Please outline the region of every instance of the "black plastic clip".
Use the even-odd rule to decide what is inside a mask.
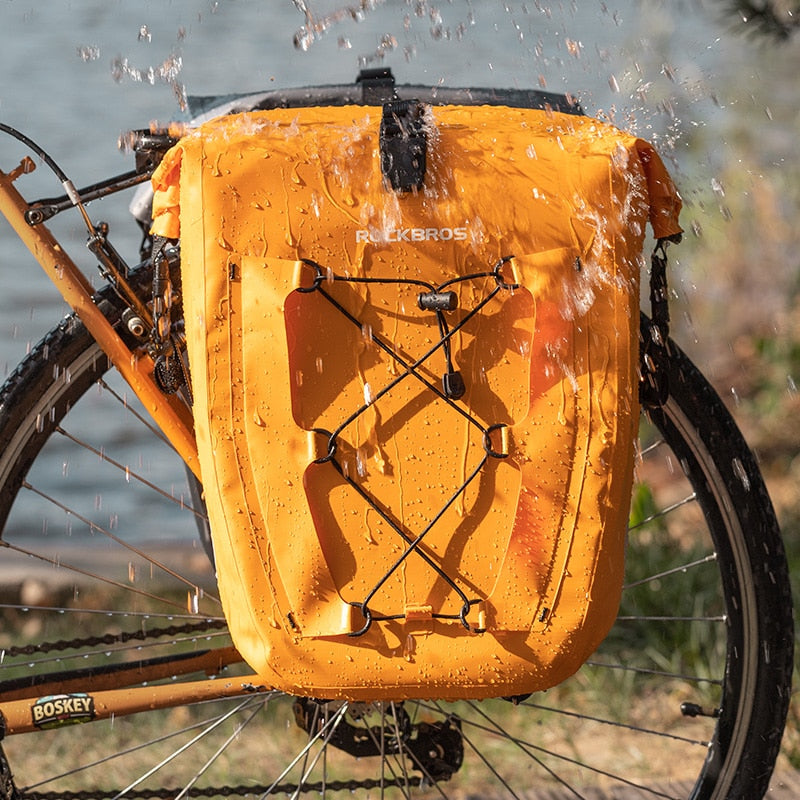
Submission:
[[[458,306],[458,297],[455,291],[431,291],[418,294],[418,307],[423,310],[446,311],[454,311]]]
[[[442,376],[443,393],[447,398],[457,400],[464,396],[466,392],[466,386],[462,375],[459,371],[451,370]]]

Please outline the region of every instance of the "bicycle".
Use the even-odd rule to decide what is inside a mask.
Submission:
[[[755,798],[766,793],[789,704],[793,630],[788,571],[776,519],[755,459],[717,394],[667,333],[666,286],[655,279],[652,320],[642,314],[641,396],[643,408],[621,609],[614,628],[575,676],[542,693],[460,700],[441,690],[415,698],[354,702],[288,695],[257,682],[231,641],[214,582],[214,555],[201,486],[191,466],[197,459],[184,365],[179,356],[184,336],[181,307],[160,301],[180,283],[180,250],[144,235],[140,265],[131,269],[110,243],[105,225],[90,220],[84,204],[147,181],[177,138],[168,132],[132,134],[136,169],[79,191],[48,154],[17,131],[1,126],[33,149],[65,186],[66,195],[27,203],[14,187],[33,166],[29,160],[0,177],[0,209],[74,310],[24,358],[0,389],[0,519],[4,560],[25,573],[43,563],[47,600],[4,602],[3,613],[19,642],[4,642],[0,664],[0,709],[4,724],[0,773],[5,797],[58,798],[224,796],[231,795],[481,796],[518,797],[540,788],[554,796],[584,797],[604,788],[629,787],[654,797]],[[209,117],[245,110],[378,104],[399,93],[435,105],[495,105],[583,112],[567,99],[541,93],[397,87],[386,73],[367,75],[356,85],[269,92],[203,108]],[[107,284],[96,292],[46,229],[46,219],[77,206]],[[66,518],[69,537],[89,536],[72,563],[64,535],[53,532]],[[117,482],[126,508],[104,509],[105,496]],[[460,380],[448,371],[444,390],[458,396]],[[314,286],[327,280],[319,265],[308,262]],[[144,347],[151,330],[166,330],[156,347]],[[467,602],[459,622],[477,629]],[[371,620],[367,600],[359,605],[366,628]],[[136,534],[152,525],[155,543]],[[497,284],[507,283],[497,266]],[[87,464],[102,468],[99,479]]]

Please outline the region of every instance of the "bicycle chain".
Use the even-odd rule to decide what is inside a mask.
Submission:
[[[418,787],[422,780],[418,775],[404,779],[371,779],[293,784],[266,785],[262,786],[250,785],[192,788],[192,796],[205,798],[220,797],[239,797],[268,794],[287,795],[313,792],[320,794],[326,791],[339,792],[343,791],[368,790],[393,787]],[[85,647],[116,644],[226,628],[226,620],[207,619],[197,623],[189,623],[144,631],[128,632],[42,643],[38,645],[14,646],[3,649],[4,657],[9,657],[54,652]],[[105,800],[118,794],[117,790],[96,790],[53,792],[26,792],[22,789],[15,791],[14,797],[23,800]],[[181,789],[162,788],[129,792],[125,794],[126,800],[170,800],[181,793]]]
[[[416,788],[422,784],[422,778],[417,776],[407,778],[350,780],[351,781],[332,781],[297,784],[281,784],[274,786],[247,785],[197,788],[192,786],[191,797],[228,797],[261,796],[277,794],[294,795],[292,794],[314,792],[321,795],[327,791],[334,792],[362,790],[370,790],[395,787],[404,788]],[[21,790],[21,800],[107,800],[118,795],[118,791],[89,790],[80,792],[69,791],[63,792],[33,792],[29,794]],[[172,800],[183,792],[182,788],[162,789],[134,791],[124,793],[125,800]]]
[[[37,645],[14,646],[3,649],[4,657],[27,656],[37,653],[47,653],[100,645],[109,645],[199,632],[228,627],[225,620],[206,619],[202,622],[171,626],[144,631],[128,632],[42,643]],[[411,778],[407,781],[382,781],[373,779],[309,783],[301,785],[283,784],[275,786],[233,786],[193,788],[192,797],[233,797],[257,794],[263,795],[270,791],[275,794],[286,794],[331,791],[353,791],[357,789],[372,790],[382,786],[415,785],[419,783],[419,778]],[[14,796],[28,800],[105,800],[118,794],[117,790],[96,790],[53,792],[26,792],[22,788]],[[180,794],[181,789],[162,789],[132,791],[125,794],[126,800],[169,800]]]
[[[67,640],[2,648],[2,653],[4,658],[54,652],[85,647],[94,647],[101,645],[123,644],[132,641],[144,641],[148,639],[196,633],[203,631],[217,629],[223,629],[227,627],[227,622],[222,619],[206,619],[201,622],[157,628],[147,631],[142,630]]]

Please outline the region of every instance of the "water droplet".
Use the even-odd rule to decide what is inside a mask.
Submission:
[[[568,53],[575,58],[580,58],[582,46],[581,42],[567,38],[565,41]]]
[[[308,51],[314,42],[314,33],[306,27],[304,26],[296,31],[293,39],[294,47],[304,52]]]
[[[749,491],[751,486],[749,477],[743,464],[737,457],[732,460],[732,466],[735,473],[741,482],[745,490]]]
[[[367,381],[364,385],[363,393],[364,391],[364,401],[366,405],[371,405],[374,400],[374,396],[370,385]]]
[[[100,60],[100,48],[95,45],[82,45],[77,48],[77,52],[82,61],[87,62]]]

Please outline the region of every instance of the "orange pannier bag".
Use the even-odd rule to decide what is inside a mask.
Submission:
[[[261,110],[215,119],[191,131],[169,152],[154,176],[154,234],[181,238],[182,286],[199,459],[224,610],[235,645],[262,682],[293,694],[334,699],[477,698],[512,695],[548,688],[572,674],[600,643],[615,620],[620,598],[638,419],[639,273],[647,220],[658,238],[677,234],[678,196],[660,160],[648,144],[594,119],[546,111],[501,107],[424,107],[425,153],[411,152],[410,169],[424,166],[424,179],[409,191],[395,190],[386,179],[393,155],[381,155],[380,105]]]

